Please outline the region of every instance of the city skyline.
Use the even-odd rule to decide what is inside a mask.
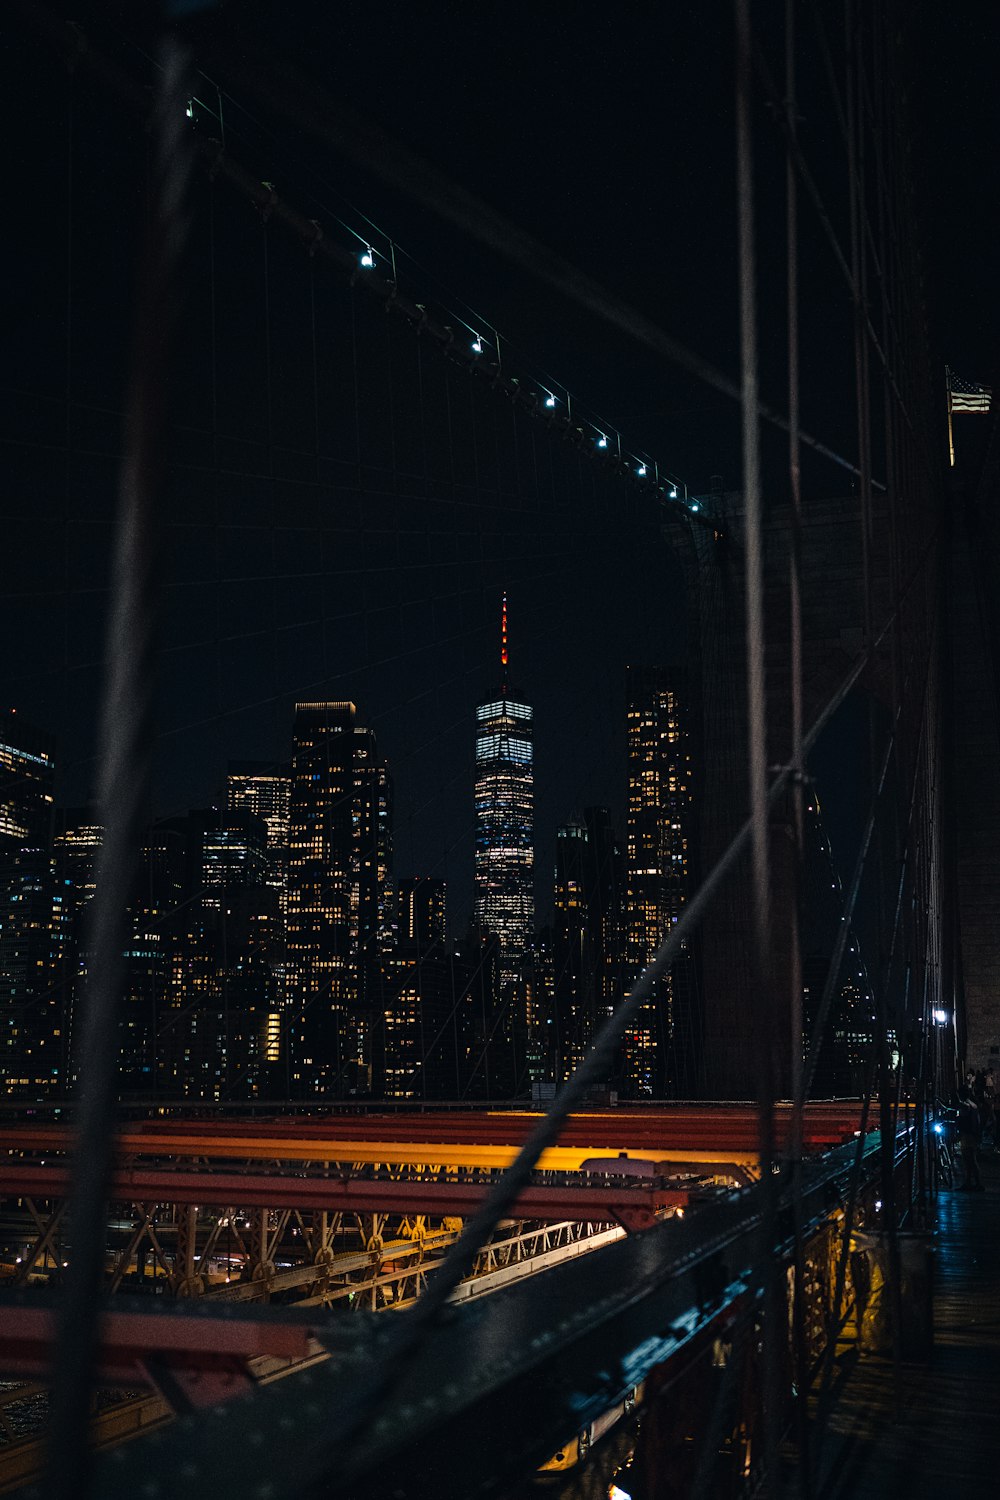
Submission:
[[[267,757],[249,757],[239,743],[218,751],[219,769],[199,782],[204,791],[182,805],[161,807],[150,819],[153,824],[187,816],[193,809],[244,809],[258,813],[270,824],[288,813],[274,810],[274,787],[288,778],[286,796],[290,796],[294,716],[298,706],[293,701],[281,743],[285,753]],[[618,715],[612,723],[604,753],[613,745],[615,753],[597,788],[582,786],[574,799],[562,803],[552,790],[565,785],[565,776],[555,771],[542,775],[536,788],[545,811],[533,820],[537,831],[532,844],[548,851],[548,858],[533,859],[534,900],[548,923],[552,914],[551,884],[557,861],[556,844],[558,829],[587,805],[608,806],[618,826],[624,831],[627,785],[620,768],[625,739],[622,717]],[[446,878],[452,893],[448,904],[451,935],[460,934],[476,914],[474,833],[477,819],[471,810],[464,816],[466,856],[458,874],[442,875],[442,867],[455,867],[455,849],[413,859],[411,872],[429,879]],[[52,756],[54,805],[61,810],[77,810],[81,821],[96,822],[97,801],[82,803],[59,795],[59,783],[67,779],[57,747]],[[461,807],[464,799],[472,809],[471,796],[466,799],[461,782],[468,776],[467,788],[474,789],[477,771],[474,745],[461,776],[453,779],[448,789],[450,804]],[[58,735],[12,707],[6,711],[15,715],[50,746],[58,747]],[[502,610],[509,609],[506,591],[498,593],[491,654],[498,658],[499,621]],[[374,734],[380,713],[370,712],[362,696],[356,705],[360,723]],[[394,789],[399,802],[406,799],[407,777],[398,773],[393,762]],[[627,667],[623,667],[616,695],[624,704]],[[491,669],[485,660],[478,675],[488,684]],[[481,691],[474,701],[480,706],[496,699]],[[477,724],[476,739],[484,727]]]
[[[268,1091],[281,1076],[289,1094],[317,1097],[375,1093],[395,1098],[444,1086],[442,1035],[462,1023],[453,1040],[455,1086],[518,1093],[534,1079],[564,1075],[638,973],[635,954],[627,957],[626,933],[633,929],[611,811],[591,806],[559,827],[549,889],[554,920],[534,920],[531,711],[510,689],[507,597],[500,614],[500,697],[480,705],[475,716],[477,779],[466,795],[475,802],[482,859],[476,924],[465,923],[449,941],[445,913],[452,897],[445,880],[401,871],[393,861],[392,774],[355,703],[297,703],[288,763],[231,760],[222,804],[149,824],[133,901],[122,1024],[121,1084],[130,1094],[173,1089],[216,1096],[249,1077]],[[87,963],[84,909],[94,890],[93,869],[102,830],[89,809],[59,809],[46,791],[43,813],[54,881],[65,873],[67,927],[44,918],[53,995],[67,1028],[84,992]],[[55,762],[28,750],[25,799],[39,807],[39,769],[47,786],[54,784]],[[661,1027],[650,1045],[658,1064],[644,1076],[626,1074],[627,1086],[643,1094],[667,1074]],[[566,919],[573,909],[586,930],[575,967],[568,960]],[[24,720],[8,714],[8,740],[37,744]],[[578,882],[561,852],[571,831],[580,845]],[[647,813],[661,819],[658,782]],[[428,1035],[439,1054],[428,1068]],[[646,913],[649,940],[659,942]],[[43,881],[38,899],[52,899]],[[64,1055],[59,1076],[70,1076]]]

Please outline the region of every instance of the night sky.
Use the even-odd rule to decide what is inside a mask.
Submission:
[[[683,665],[686,647],[680,575],[641,493],[560,442],[442,357],[233,194],[197,175],[174,405],[164,543],[155,811],[168,815],[217,799],[228,759],[287,757],[294,699],[352,697],[376,731],[396,784],[397,872],[445,875],[457,927],[471,906],[472,707],[498,684],[497,621],[501,591],[510,593],[513,683],[536,707],[539,916],[545,916],[556,824],[592,801],[611,803],[621,829],[624,797],[623,671],[627,659]],[[350,247],[369,235],[380,259],[393,239],[402,289],[466,333],[500,329],[506,367],[573,394],[576,408],[703,494],[715,474],[739,488],[738,412],[732,403],[670,368],[298,128],[253,94],[242,74],[272,56],[399,140],[731,374],[738,367],[730,6],[693,4],[629,8],[441,5],[229,6],[198,22],[197,61],[222,87],[226,144],[233,157]],[[61,802],[80,803],[91,793],[106,571],[148,144],[131,111],[81,67],[74,77],[30,25],[8,19],[7,255],[2,446],[6,547],[0,587],[4,649],[0,697],[56,736]],[[999,139],[995,77],[999,23],[995,6],[966,5],[943,21],[926,5],[914,31],[915,160],[933,347],[967,380],[994,379],[997,336],[991,185]],[[849,303],[807,208],[803,207],[803,423],[852,459],[855,451]],[[783,167],[777,134],[762,107],[756,116],[762,384],[765,396],[784,406]],[[843,159],[804,7],[800,138],[840,229],[845,219]],[[113,6],[75,13],[96,45],[144,81],[155,36],[146,12]],[[765,438],[765,489],[779,501],[787,495],[784,437]],[[808,462],[806,496],[843,492],[841,471]],[[763,49],[778,70],[780,6],[761,6]],[[843,766],[836,737],[817,763]],[[834,36],[842,7],[820,6]]]

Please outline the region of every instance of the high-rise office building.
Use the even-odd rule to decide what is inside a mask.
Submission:
[[[267,847],[268,830],[264,820],[251,812],[234,811],[219,820],[218,825],[204,829],[202,837],[202,898],[205,908],[223,911],[228,893],[236,890],[265,886],[268,874]]]
[[[381,1026],[376,1033],[377,1088],[387,1099],[458,1097],[460,1070],[464,1057],[458,1048],[454,962],[446,943],[446,883],[440,879],[408,878],[399,880],[396,895],[398,918],[394,948],[386,964],[387,980]]]
[[[628,981],[633,982],[655,955],[687,899],[690,866],[691,782],[692,766],[683,686],[678,677],[659,668],[627,668],[628,819],[625,918],[625,949]],[[689,954],[660,979],[626,1031],[622,1054],[622,1088],[630,1096],[658,1095],[676,1090],[677,1057],[684,1058],[690,1047],[692,978]]]
[[[75,1049],[80,1041],[76,1021],[81,1015],[89,968],[90,904],[96,891],[96,868],[104,830],[96,821],[96,811],[88,807],[61,809],[57,815],[57,830],[53,842],[53,866],[57,886],[63,891],[67,905],[67,923],[68,939],[64,959],[66,1011],[66,1029],[64,1037],[67,1083],[71,1083],[75,1073]]]
[[[58,830],[53,841],[58,876],[67,878],[72,888],[74,905],[81,912],[86,909],[96,890],[96,864],[103,837],[103,829],[96,819],[96,812],[89,808],[68,808],[60,810],[57,819]]]
[[[501,677],[499,693],[476,708],[476,766],[475,789],[476,831],[475,854],[476,916],[480,926],[496,936],[499,944],[499,970],[501,989],[515,984],[534,931],[533,765],[532,708],[512,693],[508,678],[507,600],[504,595],[501,622]]]
[[[367,1092],[370,1087],[373,1026],[381,1004],[382,962],[394,907],[387,894],[391,861],[391,805],[389,776],[377,760],[374,732],[360,724],[352,702],[297,703],[294,721],[287,905],[287,955],[292,1034],[291,1081],[294,1091],[307,1094]]]
[[[226,785],[228,811],[252,813],[263,820],[267,829],[267,847],[270,854],[283,854],[287,849],[289,838],[291,795],[291,780],[289,766],[265,761],[232,761],[229,766]]]
[[[15,711],[0,716],[0,1091],[21,1098],[40,1098],[59,1094],[65,1090],[70,992],[65,956],[69,935],[70,909],[65,882],[57,880],[52,861],[54,764],[49,738],[25,723]]]
[[[276,909],[268,952],[273,983],[274,1009],[266,1016],[264,1054],[269,1066],[282,1061],[282,1039],[286,1038],[289,998],[287,980],[287,900],[291,799],[291,770],[289,765],[262,761],[231,761],[227,777],[227,805],[230,812],[252,813],[263,820],[267,830],[266,849],[267,863],[266,884],[276,895]]]

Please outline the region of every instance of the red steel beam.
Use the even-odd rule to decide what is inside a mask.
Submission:
[[[130,1132],[149,1134],[180,1131],[229,1133],[238,1128],[278,1135],[347,1135],[425,1139],[430,1132],[441,1139],[488,1140],[523,1138],[540,1118],[533,1112],[414,1113],[257,1118],[249,1121],[175,1116],[133,1123]],[[751,1144],[757,1132],[757,1113],[749,1108],[723,1105],[662,1111],[632,1111],[621,1109],[570,1116],[563,1128],[563,1137],[612,1138],[626,1135],[635,1137],[690,1136],[692,1145],[702,1132],[736,1133],[742,1143]],[[804,1120],[805,1131],[852,1131],[860,1124],[860,1105],[851,1103],[807,1108]],[[774,1118],[778,1129],[786,1128],[791,1111],[779,1107]]]
[[[240,1141],[317,1143],[319,1156],[324,1141],[393,1142],[520,1146],[537,1121],[537,1115],[525,1113],[493,1114],[471,1112],[460,1114],[379,1115],[269,1120],[166,1119],[129,1125],[120,1135],[121,1150],[146,1155],[146,1143],[169,1138],[172,1154],[182,1155],[185,1139],[217,1143],[220,1155],[240,1155]],[[661,1156],[673,1149],[754,1152],[757,1144],[757,1119],[752,1109],[723,1105],[648,1112],[620,1110],[571,1116],[561,1134],[560,1144],[565,1147],[581,1143],[593,1148]],[[807,1111],[804,1126],[805,1148],[813,1150],[844,1142],[860,1127],[860,1105],[815,1106]],[[67,1126],[34,1125],[0,1128],[0,1150],[65,1150],[71,1141]],[[787,1134],[789,1111],[779,1109],[775,1122],[779,1144]]]
[[[102,1317],[99,1379],[104,1383],[149,1383],[149,1366],[159,1355],[172,1364],[211,1371],[227,1364],[236,1370],[249,1359],[265,1355],[296,1360],[305,1358],[310,1351],[310,1325],[302,1320],[236,1318],[202,1313],[201,1307],[197,1317],[110,1309]],[[0,1360],[4,1373],[30,1374],[46,1378],[51,1374],[51,1355],[55,1337],[56,1315],[54,1309],[24,1305],[3,1305]]]
[[[413,1180],[391,1181],[275,1174],[172,1170],[145,1168],[119,1168],[112,1177],[111,1200],[145,1203],[208,1204],[223,1207],[316,1210],[467,1217],[481,1204],[489,1188],[486,1184]],[[658,1187],[640,1182],[628,1185],[528,1186],[518,1196],[508,1216],[526,1219],[589,1222],[626,1222],[624,1215],[643,1215],[651,1222],[658,1208],[685,1206],[690,1197],[688,1190]],[[70,1169],[66,1162],[47,1164],[0,1162],[0,1195],[52,1199],[64,1198],[69,1191]]]

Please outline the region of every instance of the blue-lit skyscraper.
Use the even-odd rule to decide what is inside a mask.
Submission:
[[[480,925],[496,935],[500,950],[500,989],[517,979],[522,958],[530,944],[534,929],[533,864],[533,779],[532,708],[511,694],[508,679],[507,602],[504,595],[501,630],[501,681],[499,693],[476,709],[476,838],[475,857],[476,915]]]

